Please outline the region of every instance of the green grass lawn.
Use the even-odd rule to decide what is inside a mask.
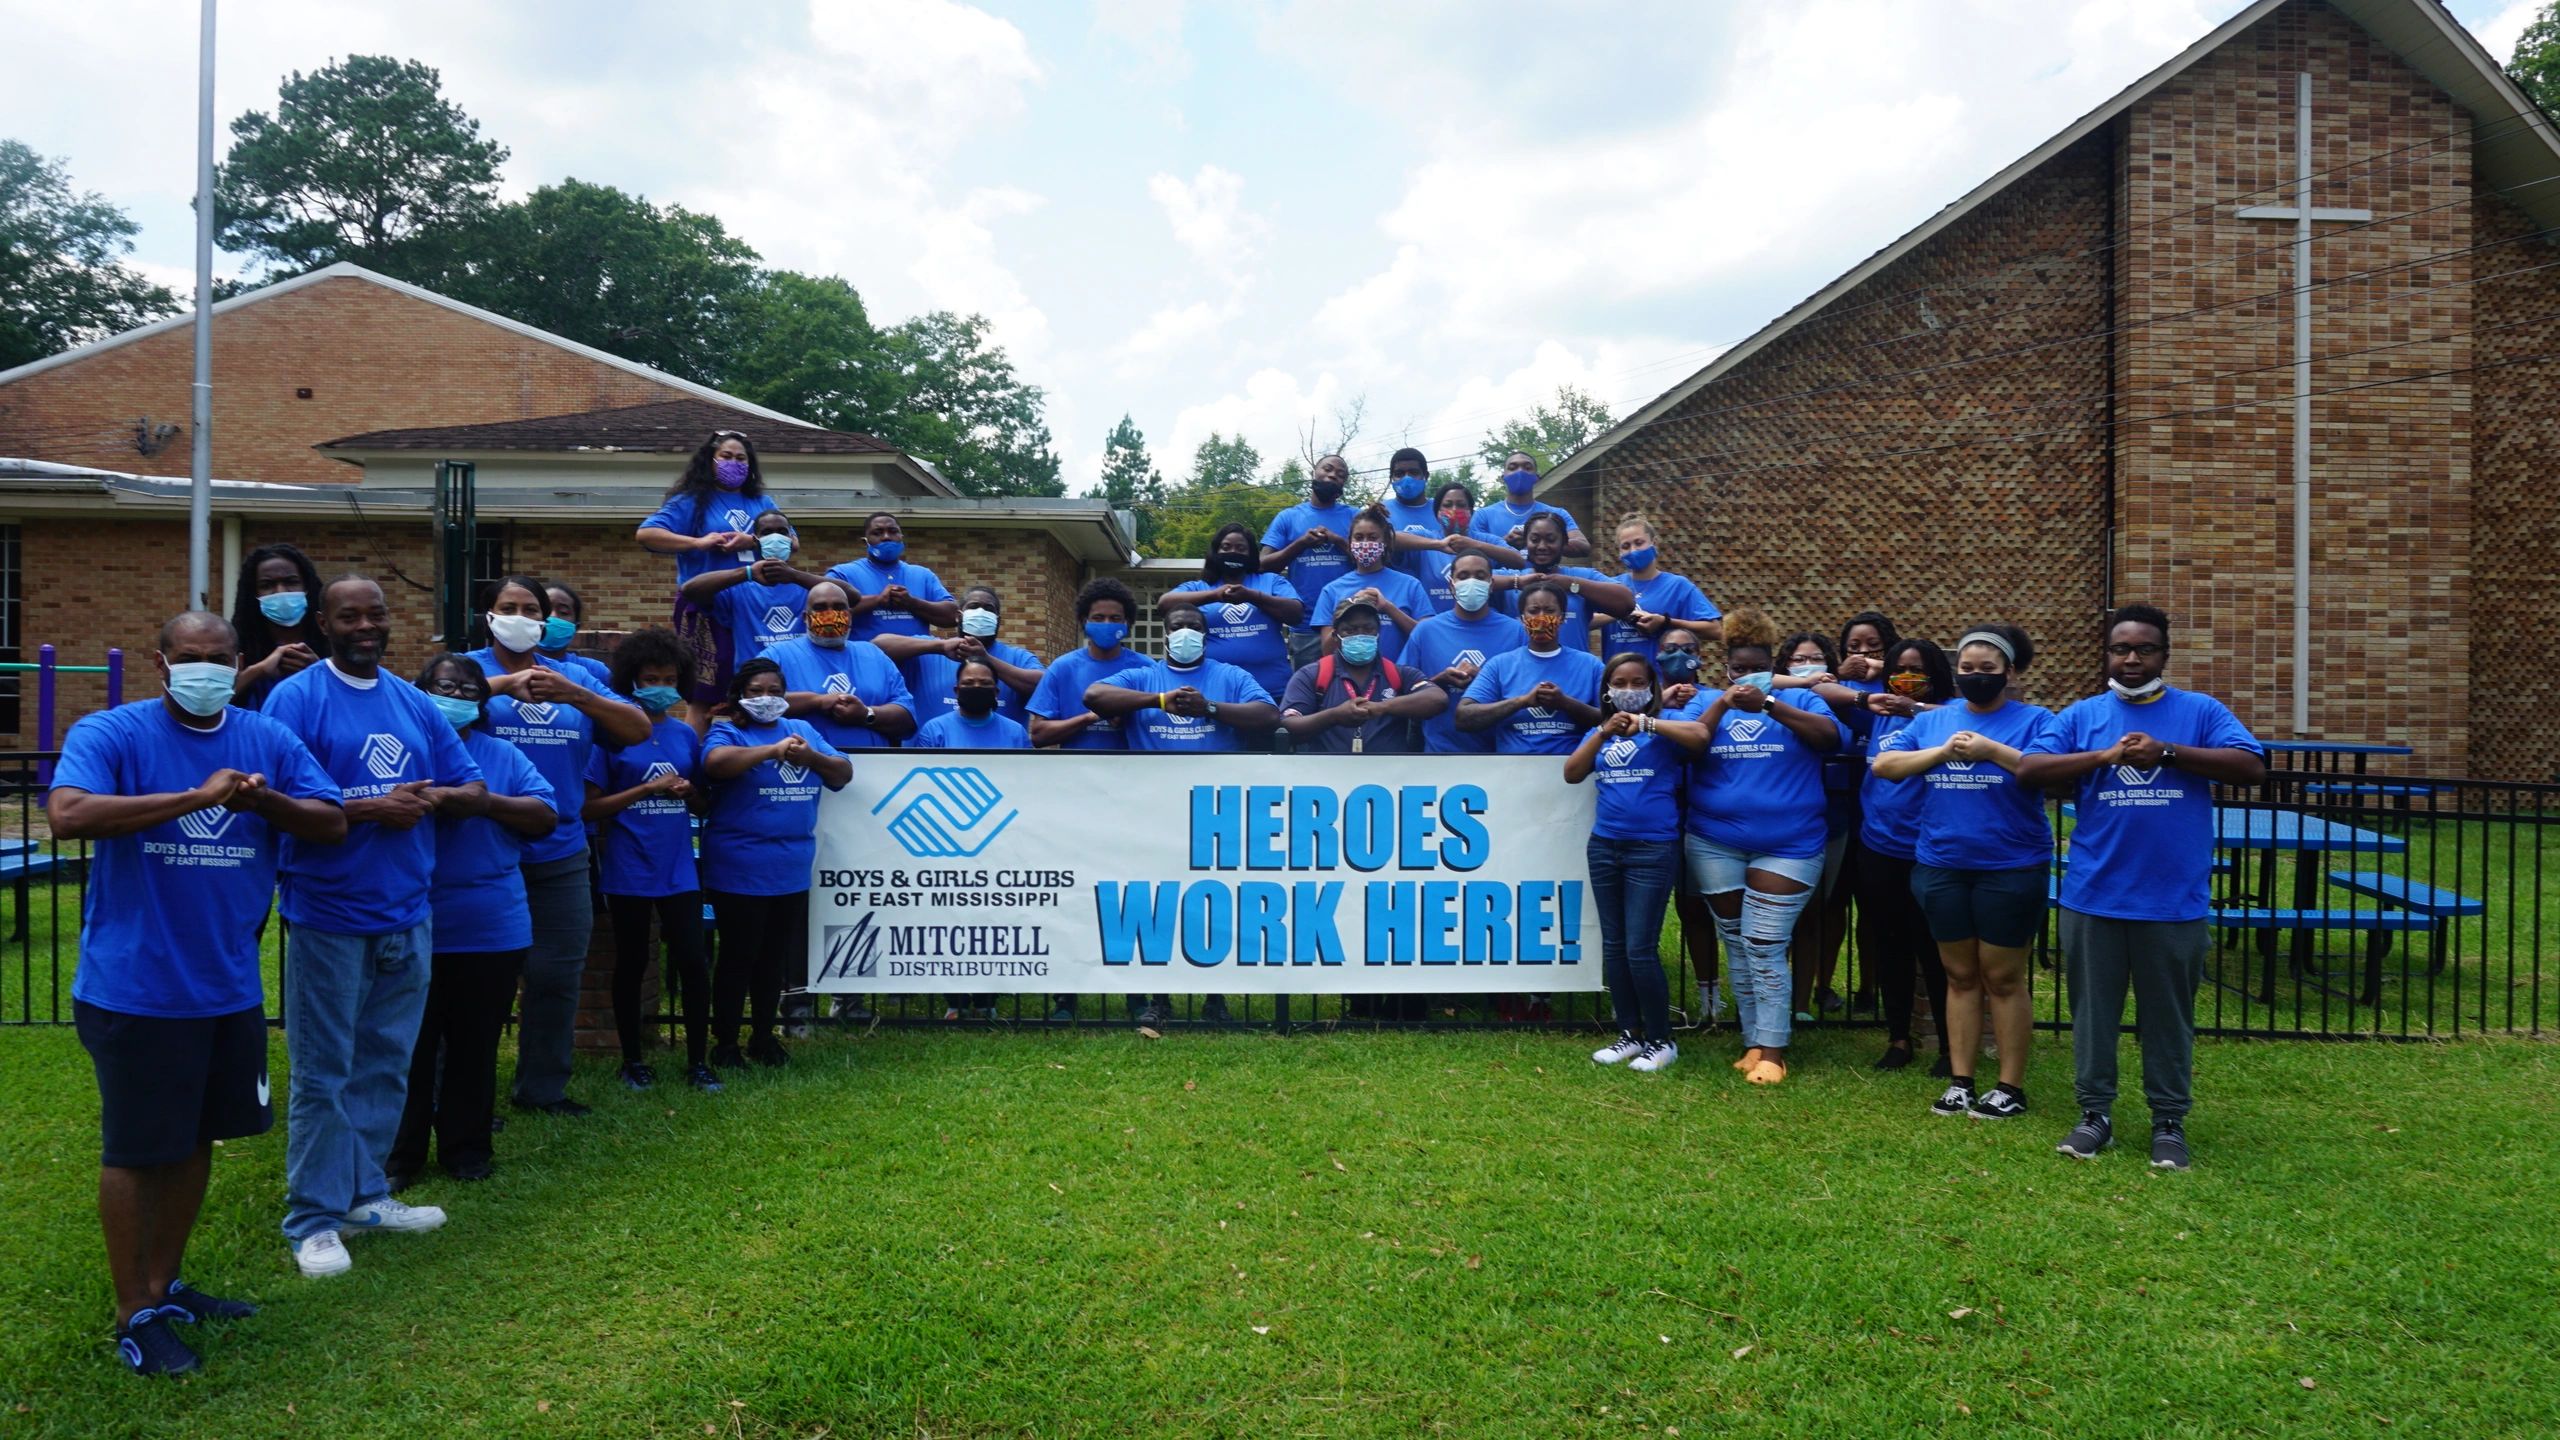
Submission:
[[[624,1093],[591,1067],[577,1088],[600,1109],[583,1122],[517,1117],[488,1185],[430,1181],[411,1197],[452,1207],[442,1233],[359,1238],[351,1275],[303,1282],[279,1243],[282,1132],[224,1147],[191,1267],[201,1284],[263,1300],[265,1315],[200,1339],[209,1370],[184,1384],[136,1381],[109,1354],[107,1289],[92,1211],[96,1109],[83,1055],[67,1030],[0,1035],[0,1435],[1521,1435],[2549,1435],[2560,1410],[2553,1295],[2560,1272],[2560,1049],[2517,1039],[2442,1045],[2207,1043],[2193,1174],[2153,1175],[2140,1160],[2141,1105],[2123,1106],[2128,1146],[2085,1166],[2051,1152],[2071,1114],[2064,1046],[2040,1036],[2030,1119],[2006,1125],[1929,1118],[1925,1076],[1868,1071],[1876,1037],[1832,1031],[1800,1047],[1798,1077],[1772,1092],[1739,1083],[1724,1039],[1695,1039],[1681,1066],[1655,1078],[1594,1069],[1585,1035],[1184,1033],[1156,1043],[1119,1029],[1042,1034],[895,1032],[805,1042],[787,1073],[747,1075],[724,1096]]]

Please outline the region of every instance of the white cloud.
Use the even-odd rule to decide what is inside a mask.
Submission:
[[[1176,241],[1212,276],[1232,286],[1242,284],[1268,228],[1261,219],[1243,208],[1243,180],[1239,175],[1215,165],[1203,165],[1189,182],[1162,172],[1149,178],[1148,193],[1166,217]]]
[[[2524,31],[2548,5],[2548,0],[2513,0],[2508,5],[2471,29],[2474,35],[2493,58],[2503,65],[2511,59]]]
[[[1283,369],[1266,368],[1251,374],[1240,388],[1210,401],[1186,407],[1179,412],[1156,458],[1169,477],[1187,474],[1196,447],[1212,433],[1249,438],[1261,452],[1267,469],[1273,468],[1297,451],[1296,433],[1312,421],[1321,432],[1349,398],[1341,379],[1327,371],[1308,384]]]
[[[1186,0],[1095,0],[1093,30],[1127,47],[1144,71],[1160,82],[1179,80],[1189,73],[1192,62],[1181,41]]]

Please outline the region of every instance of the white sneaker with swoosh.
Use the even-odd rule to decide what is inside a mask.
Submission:
[[[411,1206],[394,1198],[387,1197],[356,1207],[344,1217],[350,1225],[359,1229],[410,1232],[432,1231],[446,1224],[447,1214],[438,1206]]]

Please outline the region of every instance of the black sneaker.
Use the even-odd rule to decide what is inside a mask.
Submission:
[[[714,1047],[710,1057],[710,1067],[717,1069],[742,1069],[748,1061],[736,1043],[725,1043]]]
[[[2078,1124],[2056,1147],[2060,1155],[2079,1160],[2093,1160],[2114,1143],[2110,1116],[2101,1111],[2084,1111]]]
[[[494,1163],[488,1160],[478,1160],[446,1165],[444,1170],[449,1177],[459,1182],[474,1183],[487,1181],[494,1176]]]
[[[561,1118],[577,1118],[592,1114],[591,1108],[564,1096],[551,1102],[532,1102],[519,1099],[511,1101],[511,1108],[521,1111],[545,1114]]]
[[[195,1289],[181,1279],[172,1282],[164,1299],[157,1308],[167,1317],[183,1323],[217,1322],[250,1318],[258,1313],[256,1305],[246,1302],[213,1296]]]
[[[2179,1120],[2155,1121],[2152,1130],[2151,1164],[2154,1169],[2185,1171],[2191,1167],[2191,1156],[2183,1131],[2183,1123]]]
[[[621,1069],[620,1078],[626,1088],[636,1091],[651,1089],[657,1081],[653,1068],[645,1064],[627,1063]]]
[[[2028,1105],[2023,1092],[2003,1083],[1977,1095],[1971,1110],[1972,1118],[1999,1120],[2019,1118],[2027,1113]]]
[[[1167,1008],[1150,1002],[1136,1013],[1133,1022],[1141,1026],[1155,1027],[1167,1024],[1170,1019],[1170,1013]]]
[[[1930,1107],[1930,1112],[1943,1118],[1968,1114],[1974,1102],[1974,1093],[1970,1087],[1964,1084],[1951,1082]]]
[[[1897,1071],[1908,1066],[1913,1061],[1913,1049],[1907,1044],[1889,1044],[1888,1048],[1871,1068],[1881,1071]]]
[[[1222,1025],[1234,1024],[1234,1018],[1223,996],[1210,996],[1203,1003],[1198,1013],[1198,1018],[1202,1023]]]
[[[686,1081],[693,1088],[704,1093],[721,1093],[725,1088],[710,1065],[697,1063],[689,1067],[686,1073]]]
[[[787,1051],[778,1039],[767,1036],[758,1038],[747,1047],[747,1057],[758,1065],[768,1068],[780,1068],[786,1065],[789,1059]]]
[[[134,1372],[145,1375],[180,1375],[201,1369],[201,1358],[176,1333],[171,1324],[179,1319],[179,1314],[159,1307],[145,1307],[113,1332],[120,1355]]]

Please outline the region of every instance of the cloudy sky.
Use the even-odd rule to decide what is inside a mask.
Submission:
[[[1358,398],[1367,403],[1357,467],[1411,442],[1437,457],[1471,450],[1484,428],[1572,382],[1624,414],[2236,12],[2242,0],[1635,0],[1609,5],[1527,0],[1275,0],[1221,5],[1152,0],[970,6],[953,0],[234,0],[222,10],[218,113],[271,107],[282,75],[364,51],[420,59],[441,69],[447,92],[511,150],[511,194],[569,174],[715,213],[774,264],[849,277],[884,323],[935,307],[986,313],[1024,372],[1045,388],[1071,491],[1092,484],[1111,424],[1132,413],[1168,473],[1210,432],[1244,433],[1274,459]],[[0,0],[0,35],[19,59],[0,105],[0,132],[67,161],[77,186],[103,193],[142,225],[135,260],[182,291],[189,287],[197,8],[184,0]],[[2542,0],[2453,0],[2451,8],[2502,59]]]

